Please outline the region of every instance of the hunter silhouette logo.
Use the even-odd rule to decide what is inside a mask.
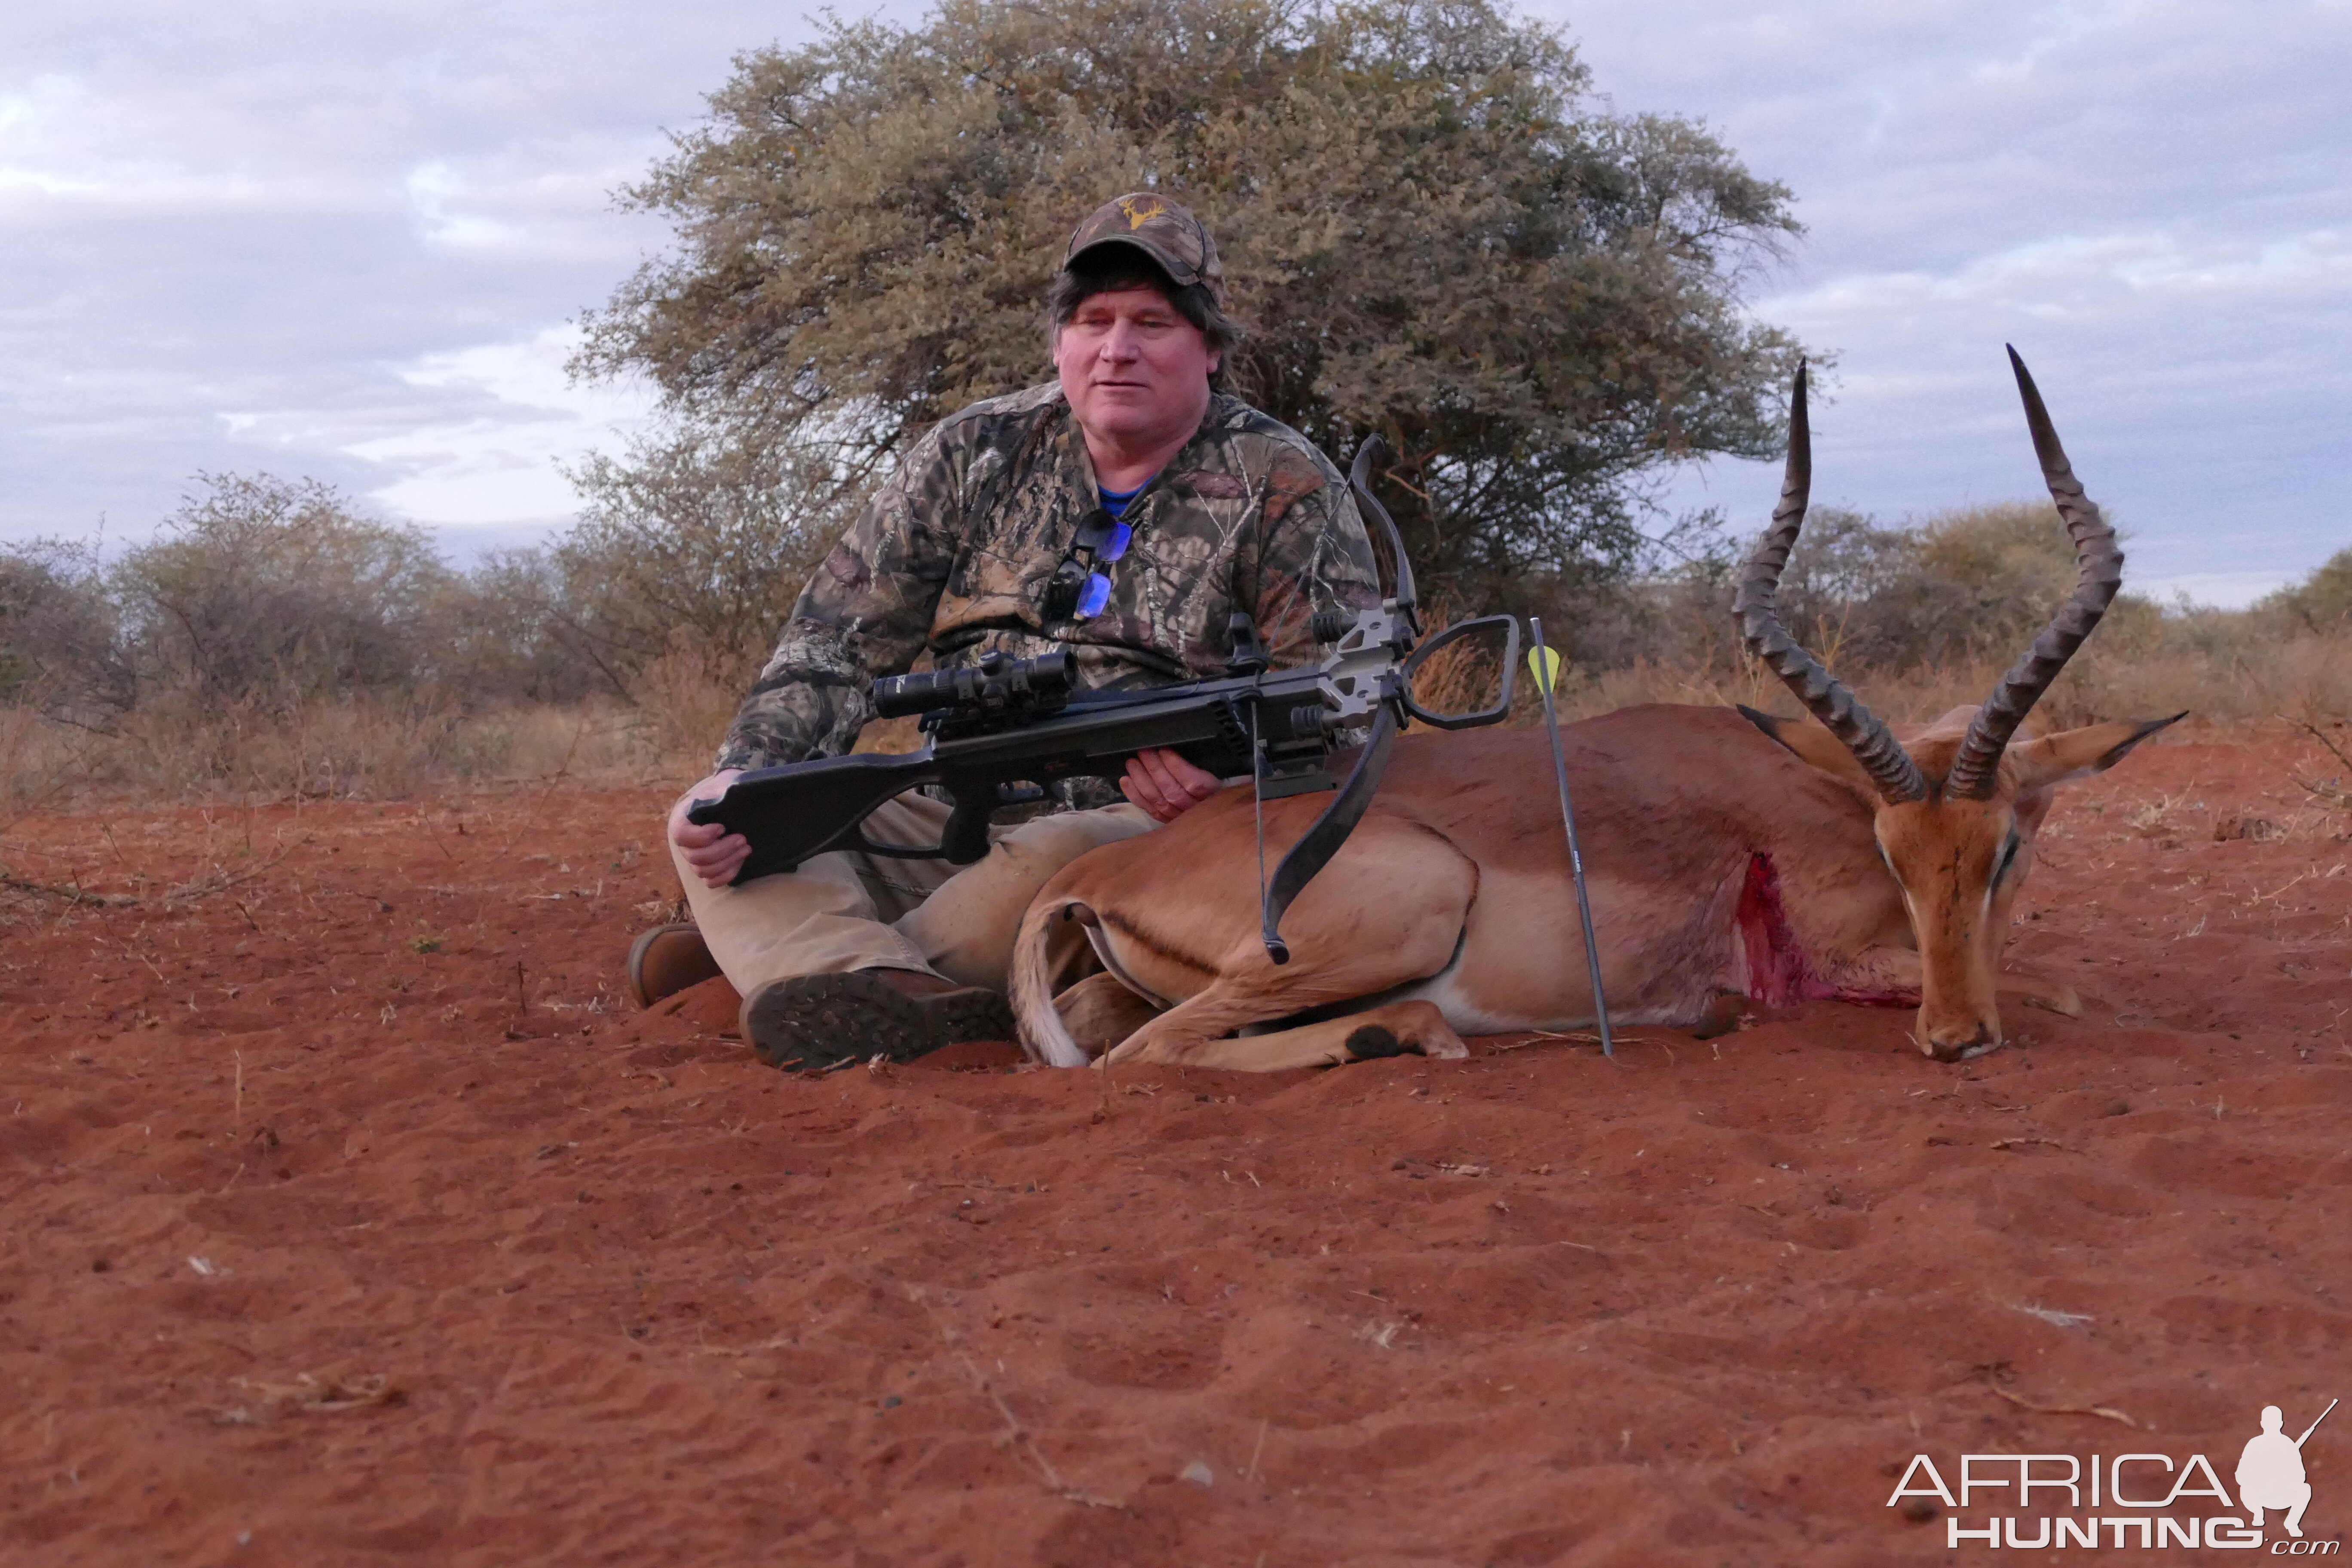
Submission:
[[[2283,1411],[2277,1405],[2267,1405],[2261,1411],[2261,1432],[2246,1443],[2235,1472],[2242,1505],[2249,1511],[2249,1527],[2260,1529],[2264,1510],[2284,1510],[2284,1527],[2292,1538],[2302,1538],[2301,1520],[2312,1495],[2302,1458],[2302,1447],[2338,1401],[2331,1399],[2330,1404],[2300,1436],[2289,1440],[2283,1432]]]
[[[1887,1500],[1888,1507],[1932,1498],[1951,1511],[1945,1521],[1948,1549],[1981,1542],[1989,1548],[2108,1547],[2117,1549],[2267,1550],[2272,1556],[2334,1556],[2342,1551],[2342,1540],[2305,1540],[2302,1521],[2314,1492],[2305,1462],[2305,1444],[2339,1402],[2333,1399],[2298,1436],[2286,1434],[2283,1408],[2266,1405],[2259,1414],[2259,1431],[2244,1443],[2234,1471],[2235,1502],[2215,1465],[2201,1452],[2182,1459],[2160,1451],[2083,1456],[2063,1453],[1962,1454],[1950,1484],[1927,1454],[1916,1455]],[[2276,1514],[2284,1537],[2265,1542],[2265,1514]],[[2008,1510],[1987,1517],[1967,1517],[1988,1502]],[[1936,1510],[1911,1502],[1911,1518],[1934,1518]]]

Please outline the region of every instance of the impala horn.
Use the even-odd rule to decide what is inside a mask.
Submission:
[[[2074,477],[2038,390],[2013,346],[2009,353],[2046,484],[2077,553],[2078,581],[2069,598],[2025,656],[2000,680],[1970,723],[1945,781],[1946,795],[1963,799],[1989,799],[1996,787],[2000,757],[2022,721],[2098,623],[2120,588],[2124,561],[2113,530]]]
[[[1776,605],[1777,586],[1801,526],[1809,499],[1811,470],[1806,368],[1801,362],[1791,401],[1789,450],[1781,496],[1769,529],[1743,568],[1734,606],[1746,648],[1777,675],[1815,717],[1854,754],[1883,797],[1892,805],[1924,799],[1928,790],[1924,775],[1886,725],[1801,647],[1783,626]]]

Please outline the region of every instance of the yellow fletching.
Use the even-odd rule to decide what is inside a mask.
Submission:
[[[1559,654],[1549,647],[1538,644],[1528,653],[1528,663],[1540,690],[1556,690],[1558,672],[1561,662]]]

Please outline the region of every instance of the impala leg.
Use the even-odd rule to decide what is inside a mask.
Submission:
[[[1454,1060],[1467,1056],[1467,1047],[1434,1005],[1422,1000],[1382,1005],[1361,1013],[1267,1034],[1238,1038],[1206,1033],[1206,1021],[1215,1016],[1213,1009],[1202,1009],[1192,1018],[1181,1017],[1195,1003],[1181,1004],[1110,1054],[1110,1062],[1158,1061],[1213,1069],[1274,1071],[1409,1054]]]
[[[1079,859],[1045,889],[1024,922],[1024,934],[1044,910],[1082,903],[1094,913],[1097,946],[1107,968],[1152,995],[1181,999],[1124,1039],[1100,1061],[1181,1063],[1247,1070],[1268,1070],[1407,1050],[1465,1056],[1466,1050],[1434,1005],[1380,1006],[1318,1023],[1280,1027],[1285,1020],[1335,1012],[1438,975],[1454,960],[1479,889],[1478,867],[1441,835],[1418,824],[1375,816],[1363,822],[1328,868],[1304,889],[1285,918],[1290,963],[1274,964],[1261,941],[1259,906],[1250,889],[1204,868],[1202,860],[1159,868],[1160,887],[1121,879],[1160,836],[1147,836]],[[1249,817],[1227,812],[1228,837],[1236,850],[1248,847]],[[1189,903],[1179,896],[1188,875],[1199,883],[1200,897]],[[1231,1039],[1237,1030],[1262,1025],[1278,1026],[1269,1033]]]
[[[1240,1038],[1229,1038],[1237,1029],[1387,992],[1441,973],[1457,950],[1474,885],[1465,876],[1451,889],[1422,883],[1418,906],[1374,900],[1355,931],[1301,919],[1291,939],[1298,957],[1284,967],[1268,963],[1254,930],[1231,951],[1214,981],[1136,1031],[1103,1058],[1107,1062],[1152,1061],[1244,1070],[1275,1070],[1413,1051],[1444,1058],[1466,1056],[1466,1047],[1434,1005],[1423,1002],[1391,1003],[1328,1020]]]
[[[1837,978],[1836,992],[1839,999],[1869,1003],[1916,1003],[1924,983],[1924,964],[1916,950],[1906,948],[1882,947],[1870,949],[1858,955]],[[2016,999],[2021,1003],[2070,1016],[2081,1015],[2080,995],[2064,984],[2021,973],[2001,972],[1995,976],[1996,996]]]
[[[1864,949],[1845,964],[1832,979],[1832,994],[1839,1000],[1872,1005],[1916,1005],[1925,982],[1924,962],[1915,948],[1883,946]]]
[[[1065,989],[1055,999],[1054,1005],[1073,1040],[1090,1055],[1099,1055],[1157,1018],[1160,1011],[1109,973],[1098,973]]]

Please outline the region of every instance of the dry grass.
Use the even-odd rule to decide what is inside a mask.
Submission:
[[[2158,717],[2187,710],[2194,727],[2270,727],[2278,723],[2330,726],[2352,716],[2352,637],[2305,637],[2209,651],[2175,647],[2141,649],[2124,645],[2088,647],[2064,672],[2036,710],[2037,722],[2057,729],[2114,717]],[[1642,661],[1625,668],[1562,679],[1563,713],[1581,718],[1639,702],[1738,703],[1792,715],[1798,709],[1783,687],[1754,660],[1713,647],[1698,657],[1674,663]],[[1898,723],[1926,721],[1957,707],[1980,704],[2006,667],[1989,659],[1925,667],[1894,674],[1839,668],[1833,638],[1820,640],[1821,657],[1876,711]]]
[[[645,728],[638,740],[646,757],[661,759],[697,759],[692,777],[703,773],[757,672],[756,664],[747,669],[740,658],[720,664],[708,659],[688,641],[678,637],[668,651],[647,666],[633,688],[639,700],[635,710]]]
[[[700,775],[740,696],[734,682],[681,648],[651,666],[637,706],[611,700],[467,707],[447,694],[356,695],[273,707],[256,702],[208,706],[167,693],[121,716],[108,733],[56,721],[29,705],[0,706],[0,837],[23,814],[93,792],[192,799],[388,798],[471,781],[569,779],[682,783]],[[2317,803],[2336,807],[2347,787],[2340,748],[2352,749],[2352,637],[2212,637],[2202,647],[2171,616],[2160,627],[2093,643],[2036,710],[2036,728],[2059,728],[2103,718],[2191,714],[2183,734],[2222,729],[2314,736],[2308,782]],[[1776,679],[1736,649],[1728,626],[1693,626],[1685,656],[1599,672],[1563,670],[1559,710],[1571,721],[1638,702],[1737,703],[1792,715],[1796,704]],[[1981,700],[2003,669],[1987,659],[1889,674],[1840,670],[1873,709],[1897,722],[1919,722]],[[1442,651],[1417,672],[1415,699],[1433,710],[1462,710],[1491,702],[1499,669],[1492,648],[1465,642]],[[1539,710],[1532,680],[1519,679],[1512,722],[1538,722]],[[1806,639],[1837,669],[1838,628],[1827,626]],[[861,750],[908,742],[876,731]]]
[[[240,703],[207,711],[193,704],[156,703],[123,714],[109,733],[47,720],[30,707],[0,707],[0,832],[15,816],[92,792],[192,799],[397,798],[457,782],[548,778],[691,778],[703,770],[723,716],[698,736],[688,701],[632,708],[610,701],[466,709],[446,698],[415,694],[391,697],[362,693],[276,709]]]
[[[1500,689],[1500,638],[1489,636],[1460,639],[1436,650],[1413,672],[1412,700],[1433,712],[1450,713],[1481,710],[1494,704]],[[1514,696],[1514,714],[1532,689],[1522,663]],[[1425,620],[1433,632],[1464,616],[1449,613],[1432,613]]]
[[[38,707],[28,705],[0,705],[0,834],[4,834],[17,817],[57,798],[80,773],[88,735],[46,719]]]

